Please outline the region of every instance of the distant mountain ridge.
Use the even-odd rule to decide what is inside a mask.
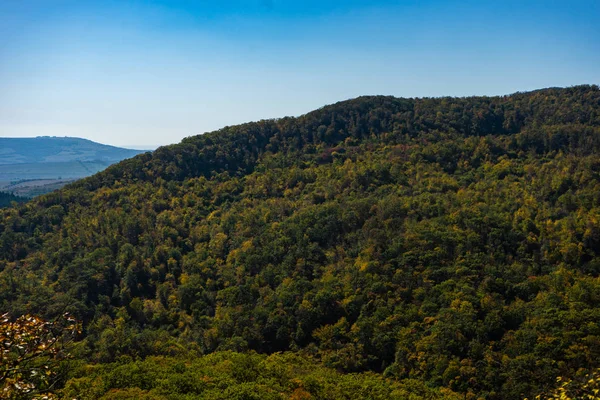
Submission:
[[[58,189],[68,183],[94,174],[115,163],[148,151],[122,148],[98,143],[86,139],[71,137],[55,137],[43,136],[28,138],[0,138],[0,190],[26,197],[32,197]]]
[[[144,152],[140,150],[127,149],[98,143],[86,139],[71,137],[56,137],[43,136],[31,138],[0,138],[0,165],[16,164],[54,162],[87,161],[102,161],[108,163],[112,163],[117,162]]]

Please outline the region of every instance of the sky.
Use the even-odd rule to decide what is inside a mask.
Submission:
[[[182,138],[245,122],[269,118],[300,115],[327,104],[363,95],[379,94],[406,97],[498,95],[549,87],[600,83],[600,0],[499,0],[493,1],[387,0],[173,0],[0,0],[0,137],[73,136],[119,146],[146,148],[179,142]]]

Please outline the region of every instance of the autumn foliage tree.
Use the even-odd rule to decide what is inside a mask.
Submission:
[[[24,315],[12,321],[8,314],[3,314],[0,321],[0,398],[5,399],[54,399],[52,392],[60,376],[57,370],[58,363],[67,358],[69,345],[72,341],[81,331],[81,324],[68,314],[63,315],[55,321],[46,321],[38,317],[30,315]]]
[[[537,395],[533,400],[596,400],[600,399],[600,369],[597,369],[585,375],[573,378],[572,379],[568,378],[559,377],[556,379],[557,387],[549,393]]]

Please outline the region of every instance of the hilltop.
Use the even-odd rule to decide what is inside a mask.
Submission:
[[[573,377],[600,365],[600,90],[597,86],[579,86],[492,97],[405,99],[386,96],[368,96],[337,103],[296,118],[287,117],[223,128],[119,162],[96,174],[0,213],[0,311],[19,315],[30,312],[51,318],[66,309],[84,322],[84,337],[76,356],[90,365],[96,381],[79,371],[66,386],[98,397],[107,393],[128,392],[130,397],[155,396],[209,396],[232,374],[241,389],[278,398],[297,389],[316,397],[359,392],[339,387],[323,395],[324,385],[351,385],[334,374],[358,373],[367,397],[384,398],[401,389],[418,397],[450,398],[455,391],[463,398],[520,399],[551,390],[558,376]],[[173,370],[191,374],[194,363],[211,370],[188,385],[179,385]],[[269,391],[279,377],[289,384],[279,394]],[[330,381],[305,377],[321,367]],[[317,364],[309,368],[295,356]]]

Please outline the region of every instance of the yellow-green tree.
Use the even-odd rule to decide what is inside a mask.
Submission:
[[[540,400],[595,400],[600,399],[600,369],[598,369],[580,378],[566,379],[559,377],[557,379],[558,387],[550,393],[536,396],[535,399]]]

